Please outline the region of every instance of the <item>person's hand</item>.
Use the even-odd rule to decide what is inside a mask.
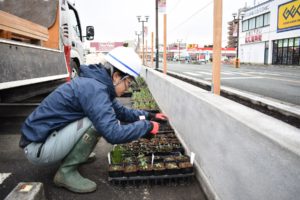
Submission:
[[[158,122],[150,121],[151,125],[151,129],[149,130],[148,131],[143,137],[144,138],[149,139],[153,138],[156,134],[158,134],[160,126],[160,124]]]
[[[159,123],[154,121],[150,121],[152,124],[152,131],[151,129],[150,134],[156,135],[159,131],[160,125]]]
[[[155,113],[157,114],[151,113],[150,116],[150,120],[152,120],[158,122],[167,122],[168,118],[165,114],[161,113]]]

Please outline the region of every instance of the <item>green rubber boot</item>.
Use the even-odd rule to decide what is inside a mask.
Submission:
[[[92,162],[96,161],[96,153],[95,152],[91,152],[87,160],[83,163],[81,164],[85,164],[94,163]]]
[[[71,191],[78,193],[86,193],[95,191],[97,187],[96,183],[92,181],[81,176],[77,169],[79,165],[86,162],[90,154],[93,150],[99,139],[99,135],[94,128],[89,128],[86,133],[82,136],[70,152],[65,158],[62,163],[60,167],[56,173],[54,178],[54,182],[56,186],[63,187]]]

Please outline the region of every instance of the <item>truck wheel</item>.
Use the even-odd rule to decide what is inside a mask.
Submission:
[[[79,67],[79,63],[78,65],[77,62],[72,59],[71,60],[70,64],[71,66],[71,79],[75,78],[75,77],[79,76],[80,71]]]

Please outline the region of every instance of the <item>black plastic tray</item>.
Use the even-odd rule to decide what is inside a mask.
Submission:
[[[128,181],[145,180],[154,180],[171,179],[186,178],[195,176],[195,175],[194,171],[193,173],[183,174],[165,175],[160,175],[142,176],[124,177],[108,177],[108,180],[111,181]]]

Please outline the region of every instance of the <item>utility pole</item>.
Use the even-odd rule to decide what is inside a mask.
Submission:
[[[141,16],[137,16],[138,22],[142,22],[142,43],[143,41],[142,48],[143,48],[142,51],[142,58],[143,66],[145,64],[144,59],[145,55],[144,54],[144,22],[148,22],[149,16],[145,16],[145,19],[143,20],[141,20]]]
[[[213,38],[213,71],[212,90],[216,95],[220,95],[220,76],[221,58],[222,38],[222,0],[214,0],[214,18],[213,29],[214,33]]]
[[[237,43],[236,52],[235,67],[238,68],[240,67],[239,52],[239,38],[240,26],[239,28],[240,21],[242,21],[244,16],[244,12],[239,12],[237,13],[239,14],[235,13],[232,14],[234,19],[233,23],[235,23],[236,20],[237,22]]]
[[[159,47],[158,32],[158,0],[154,0],[156,1],[155,4],[156,21],[156,42],[155,47],[156,45],[155,49],[156,47],[156,58],[155,62],[156,60],[156,65],[155,69],[158,69],[159,65]]]
[[[164,47],[163,62],[163,71],[165,75],[167,72],[167,52],[166,48],[167,44],[167,16],[168,15],[164,14]]]
[[[140,37],[139,37],[141,34],[141,32],[135,31],[135,36],[136,34],[138,38],[137,45],[137,46],[135,50],[138,54],[140,54],[139,49],[140,51]]]
[[[153,54],[154,50],[153,52],[154,48],[154,44],[153,46],[154,42],[154,34],[155,33],[151,32],[151,67],[153,67],[153,57],[154,59]]]
[[[178,60],[180,64],[180,45],[182,41],[182,39],[178,40],[180,39],[177,40],[178,44]]]

